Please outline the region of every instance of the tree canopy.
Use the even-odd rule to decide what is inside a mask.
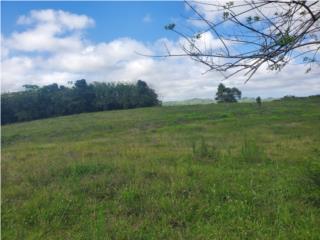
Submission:
[[[235,88],[230,88],[226,87],[221,83],[220,83],[217,91],[215,101],[216,99],[218,103],[222,103],[224,102],[228,103],[232,103],[236,102],[241,99],[241,92],[239,89]]]
[[[158,97],[154,90],[149,87],[146,82],[139,80],[136,84],[112,83],[103,83],[95,82],[91,84],[87,84],[86,80],[82,79],[77,81],[71,88],[63,86],[59,86],[56,83],[41,87],[34,85],[25,85],[23,91],[1,94],[1,123],[4,124],[31,120],[79,113],[119,109],[124,109],[155,106],[160,104]]]

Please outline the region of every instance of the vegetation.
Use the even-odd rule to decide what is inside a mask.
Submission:
[[[261,106],[262,102],[261,98],[259,95],[256,99],[256,104],[257,102],[258,106]]]
[[[320,170],[319,164],[320,152],[320,97],[266,102],[258,109],[256,103],[222,104],[137,109],[80,114],[2,126],[2,239],[192,239],[318,239],[320,234],[320,186],[319,182]]]
[[[4,124],[46,118],[56,116],[67,115],[79,113],[119,109],[124,109],[155,106],[160,104],[156,94],[153,89],[149,88],[145,82],[140,80],[135,84],[124,84],[102,83],[96,82],[92,84],[87,84],[86,80],[82,79],[75,82],[73,87],[69,88],[55,84],[48,85],[43,87],[39,87],[35,85],[24,85],[25,91],[3,94],[1,96],[1,123]]]
[[[203,98],[192,98],[194,99],[190,99],[178,101],[172,101],[162,102],[162,106],[172,106],[191,105],[210,104],[215,103],[217,102],[213,99]],[[241,97],[241,99],[237,100],[240,103],[251,103],[256,102],[256,98],[250,97]],[[268,97],[270,98],[264,98],[263,101],[266,102],[272,101],[276,100],[276,98],[272,98]],[[261,100],[262,102],[262,99]]]
[[[167,106],[190,105],[211,104],[216,102],[212,99],[206,98],[192,98],[192,99],[173,101],[162,102],[162,106]]]
[[[224,85],[220,83],[217,91],[215,101],[216,99],[218,103],[226,102],[233,103],[231,102],[236,102],[241,99],[241,92],[239,89],[235,88],[228,88],[224,86]]]

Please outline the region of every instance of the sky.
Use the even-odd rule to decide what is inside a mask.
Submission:
[[[192,14],[183,1],[135,2],[102,2],[60,2],[17,2],[1,1],[1,92],[21,90],[24,84],[36,84],[41,86],[53,83],[65,85],[69,82],[85,78],[89,83],[94,81],[107,82],[134,82],[141,79],[147,82],[158,94],[161,100],[165,101],[195,98],[214,98],[218,83],[223,83],[228,86],[239,88],[245,97],[281,97],[287,95],[306,96],[320,93],[319,67],[313,68],[311,72],[305,75],[305,66],[298,64],[289,65],[280,72],[271,72],[263,68],[246,84],[244,76],[240,76],[224,80],[220,73],[214,72],[205,73],[207,69],[204,65],[197,63],[186,57],[178,58],[150,58],[142,55],[154,55],[166,53],[167,48],[173,53],[182,53],[181,47],[183,40],[175,33],[165,30],[164,26],[169,23],[174,23],[183,29],[195,28],[200,27],[186,19]],[[217,46],[217,39],[212,34],[208,33],[202,37],[200,44],[208,46]]]

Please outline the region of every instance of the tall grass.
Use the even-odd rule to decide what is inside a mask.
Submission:
[[[193,158],[196,160],[207,160],[216,161],[218,160],[220,155],[218,149],[213,145],[208,144],[204,138],[202,137],[200,140],[192,142],[192,150]]]
[[[250,139],[245,138],[243,145],[241,147],[241,151],[240,155],[242,160],[247,162],[250,163],[262,163],[267,157],[265,153],[263,148],[259,145],[257,144],[256,140]]]

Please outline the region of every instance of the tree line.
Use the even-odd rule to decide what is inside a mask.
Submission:
[[[1,94],[1,124],[5,124],[59,116],[89,112],[120,109],[125,109],[156,106],[161,104],[155,91],[148,86],[146,82],[139,80],[134,84],[116,83],[105,83],[95,82],[88,85],[85,79],[81,79],[76,81],[72,87],[60,86],[56,83],[40,87],[36,85],[24,85],[25,90],[21,91]]]

